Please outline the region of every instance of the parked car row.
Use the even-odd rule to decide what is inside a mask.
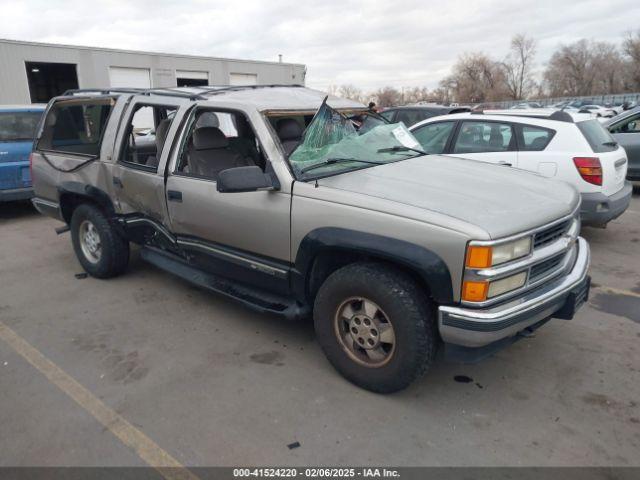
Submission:
[[[79,262],[92,277],[109,278],[126,272],[130,243],[141,245],[141,258],[158,267],[256,309],[293,319],[312,316],[319,344],[333,366],[351,382],[378,393],[403,390],[430,367],[438,349],[457,361],[477,361],[529,334],[552,318],[571,319],[589,296],[589,244],[580,235],[580,193],[562,178],[572,175],[590,186],[584,193],[613,196],[624,179],[623,150],[606,144],[598,122],[582,125],[554,119],[553,127],[533,118],[456,114],[425,122],[410,132],[402,121],[383,119],[360,104],[301,87],[268,86],[232,87],[195,87],[169,90],[72,92],[49,102],[31,157],[37,210],[66,224]],[[488,148],[506,165],[562,163],[549,149],[549,161],[539,162],[533,156],[556,143],[578,159],[599,159],[599,166],[574,159],[572,170],[558,164],[555,178],[471,159]],[[153,141],[137,142],[138,117],[152,119]]]

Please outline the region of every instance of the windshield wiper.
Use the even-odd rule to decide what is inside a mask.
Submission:
[[[402,146],[395,146],[388,148],[383,148],[376,151],[379,153],[383,153],[402,152],[411,151],[416,152],[421,155],[428,155],[430,154],[420,149],[410,147]]]
[[[376,161],[366,160],[351,158],[330,158],[321,162],[310,165],[300,170],[299,172],[303,174],[311,170],[325,166],[340,163],[357,162],[376,165],[382,165],[388,162],[380,162]]]
[[[604,146],[609,146],[613,147],[618,146],[618,142],[614,141],[608,141],[601,144]]]

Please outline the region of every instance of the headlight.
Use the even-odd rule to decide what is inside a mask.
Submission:
[[[511,261],[525,256],[530,253],[532,240],[531,237],[526,237],[506,243],[491,246],[470,245],[467,250],[467,254],[466,267],[477,269],[487,268]]]
[[[490,282],[488,290],[487,298],[492,298],[499,295],[516,289],[522,287],[525,283],[527,276],[527,272],[522,272],[515,275],[510,276],[502,279]]]
[[[527,276],[527,272],[522,272],[495,281],[464,281],[463,285],[462,300],[472,302],[482,302],[486,300],[519,288],[525,284]]]

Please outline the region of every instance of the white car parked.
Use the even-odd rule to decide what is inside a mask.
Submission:
[[[598,105],[585,105],[581,107],[580,106],[579,111],[582,112],[588,111],[592,113],[597,117],[601,117],[610,118],[616,115],[616,111],[613,109]]]
[[[547,177],[554,177],[573,185],[582,195],[581,215],[583,224],[603,227],[626,210],[632,196],[632,185],[625,180],[628,162],[626,153],[595,118],[578,121],[565,112],[555,112],[546,118],[531,114],[522,115],[511,112],[486,114],[463,113],[429,118],[410,127],[411,131],[426,152],[466,158],[505,165],[531,171]]]

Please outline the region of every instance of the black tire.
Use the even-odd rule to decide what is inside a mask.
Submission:
[[[71,235],[74,251],[83,268],[89,275],[99,278],[108,278],[116,276],[124,272],[129,262],[129,242],[119,234],[102,211],[94,205],[88,204],[81,204],[73,212],[70,225]],[[94,226],[99,238],[101,251],[99,259],[92,261],[82,249],[80,235],[80,229],[84,222],[89,222]]]
[[[375,263],[355,263],[342,268],[330,275],[319,289],[314,305],[314,322],[317,338],[325,354],[335,369],[351,382],[365,389],[379,393],[392,393],[406,388],[415,380],[424,374],[433,361],[437,345],[437,336],[432,305],[418,285],[405,273],[392,267]],[[345,344],[339,340],[337,332],[341,323],[335,319],[339,310],[346,300],[359,297],[369,299],[379,306],[393,327],[395,342],[390,358],[381,366],[372,367],[358,362]]]

